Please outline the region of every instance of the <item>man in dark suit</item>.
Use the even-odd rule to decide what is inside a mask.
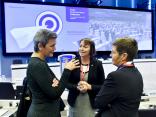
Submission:
[[[113,43],[112,50],[112,54],[111,52],[112,58],[112,63],[118,67],[118,69],[117,70],[110,73],[108,75],[101,89],[96,97],[95,102],[96,107],[99,108],[100,112],[99,117],[138,117],[138,110],[143,90],[143,82],[142,77],[140,73],[133,63],[133,60],[136,54],[137,54],[138,48],[137,42],[133,39],[129,38],[124,38],[118,39]]]

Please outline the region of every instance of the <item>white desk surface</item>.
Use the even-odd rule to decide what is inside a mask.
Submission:
[[[142,96],[142,99],[149,99],[146,101],[141,102],[139,108],[140,110],[145,109],[154,109],[149,106],[152,105],[156,105],[156,96]]]
[[[12,115],[16,112],[18,108],[16,104],[19,103],[20,100],[0,100],[0,106],[2,106],[2,109],[0,109],[0,117],[8,117]],[[10,103],[12,103],[12,105],[10,108]]]
[[[17,106],[16,108],[12,108],[6,109],[7,108],[3,109],[2,110],[2,111],[1,110],[0,108],[0,112],[2,112],[3,112],[3,110],[8,110],[6,112],[1,115],[1,113],[0,114],[1,116],[0,117],[8,117],[12,115],[17,111]]]
[[[25,68],[26,69],[28,65],[29,64],[12,64],[11,67],[11,69],[18,69],[23,68],[24,69]],[[49,67],[55,66],[53,67],[57,66],[60,66],[60,62],[54,62],[52,63],[48,63]]]

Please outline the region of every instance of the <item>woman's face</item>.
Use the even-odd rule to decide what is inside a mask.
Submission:
[[[42,54],[46,57],[52,57],[54,53],[54,52],[56,49],[55,45],[56,47],[56,39],[49,39],[48,43],[45,45],[46,46],[42,48]]]
[[[85,44],[83,40],[82,42],[81,40],[79,50],[79,55],[82,57],[89,57],[90,55],[90,45],[89,44]]]

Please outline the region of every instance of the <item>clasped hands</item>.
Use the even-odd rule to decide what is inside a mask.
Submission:
[[[88,91],[86,90],[91,90],[92,88],[90,84],[85,81],[80,81],[78,84],[77,89],[82,93],[86,93]],[[59,84],[59,80],[58,80],[55,78],[54,78],[52,83],[52,87],[57,87]]]
[[[77,89],[82,93],[86,93],[88,91],[86,90],[91,90],[91,88],[92,88],[90,84],[85,81],[80,81],[77,86]]]

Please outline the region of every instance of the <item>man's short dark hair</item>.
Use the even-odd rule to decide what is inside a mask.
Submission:
[[[113,46],[115,46],[117,50],[117,51],[119,54],[126,53],[128,54],[127,61],[132,61],[135,57],[138,51],[138,45],[136,40],[132,38],[128,37],[123,37],[125,38],[120,38],[114,41],[116,42],[113,42]]]

